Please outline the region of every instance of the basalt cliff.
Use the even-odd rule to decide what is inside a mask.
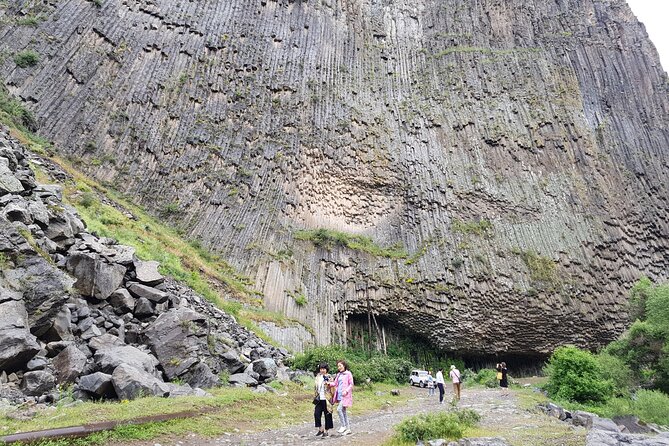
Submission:
[[[191,237],[222,253],[237,269],[252,278],[268,309],[280,311],[314,330],[295,330],[290,340],[297,349],[309,343],[352,342],[370,335],[382,347],[402,336],[422,338],[440,349],[467,357],[511,355],[539,358],[565,342],[594,349],[614,339],[627,326],[626,299],[629,287],[643,274],[657,280],[669,277],[669,84],[652,43],[624,0],[228,0],[224,1],[152,0],[17,0],[0,6],[0,39],[5,50],[0,75],[12,93],[24,100],[35,114],[38,133],[54,142],[59,151],[91,175],[169,219]]]

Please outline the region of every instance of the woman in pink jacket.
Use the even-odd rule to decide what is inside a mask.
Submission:
[[[333,381],[328,385],[335,387],[335,394],[334,398],[335,402],[339,403],[337,409],[341,426],[338,431],[343,435],[351,434],[347,411],[347,408],[352,406],[352,394],[354,382],[353,378],[346,361],[341,360],[337,362],[338,373]]]

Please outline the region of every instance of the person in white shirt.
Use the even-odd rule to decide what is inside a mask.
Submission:
[[[439,389],[439,400],[440,404],[443,404],[443,399],[445,391],[444,390],[444,384],[445,384],[443,375],[442,370],[444,369],[440,368],[436,374],[436,383]]]
[[[456,365],[451,365],[449,375],[452,380],[453,385],[454,397],[456,401],[460,401],[461,379],[460,371],[454,366]]]

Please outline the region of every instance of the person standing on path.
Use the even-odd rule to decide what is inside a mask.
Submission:
[[[500,382],[500,386],[503,390],[502,395],[507,395],[508,387],[508,372],[507,367],[505,362],[501,362],[498,366],[497,371],[502,374],[501,375]]]
[[[444,385],[445,383],[442,371],[444,369],[440,367],[436,375],[436,382],[437,386],[439,389],[439,403],[443,405],[443,399],[445,391],[444,390]]]
[[[315,405],[314,411],[315,427],[319,429],[315,436],[329,437],[329,430],[333,428],[332,407],[332,402],[328,400],[329,392],[329,388],[327,385],[329,378],[328,372],[329,368],[327,363],[320,363],[318,367],[319,369],[315,379],[315,396],[314,401],[318,400],[318,404]],[[325,425],[324,428],[320,422],[324,415],[325,421]]]
[[[453,385],[454,397],[456,401],[460,401],[461,381],[461,377],[460,372],[455,365],[451,365],[449,375],[452,380]]]
[[[351,434],[348,416],[347,409],[352,406],[352,394],[354,382],[347,363],[343,360],[337,361],[338,372],[334,380],[329,385],[335,387],[335,394],[334,401],[338,403],[337,409],[341,426],[338,431],[343,435],[347,435]]]
[[[427,381],[428,395],[429,396],[434,396],[435,394],[435,383],[430,370],[428,373]]]

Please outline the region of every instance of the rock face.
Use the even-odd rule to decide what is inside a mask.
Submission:
[[[564,342],[592,348],[614,339],[627,324],[623,305],[628,288],[642,274],[666,280],[669,263],[669,128],[668,81],[643,27],[622,0],[577,0],[556,2],[429,0],[261,1],[257,2],[107,1],[100,7],[86,0],[39,3],[19,0],[1,8],[0,39],[11,53],[29,48],[42,55],[36,66],[19,68],[8,57],[0,67],[0,77],[35,110],[41,131],[95,176],[182,225],[189,234],[218,249],[241,271],[254,278],[267,306],[313,327],[316,343],[345,342],[344,333],[356,334],[368,313],[375,315],[374,330],[389,337],[402,330],[431,339],[438,347],[465,355],[504,354],[543,355]],[[329,250],[295,238],[296,229],[326,228],[371,237],[378,246],[403,245],[409,257],[391,258],[334,244]],[[0,190],[17,190],[24,185],[5,178],[5,167],[0,167]],[[34,26],[16,25],[25,13],[46,18]],[[141,295],[140,316],[151,313],[155,302]],[[62,240],[68,240],[68,225],[58,226]]]
[[[22,184],[22,189],[6,187],[0,198],[0,391],[15,401],[55,401],[58,397],[55,385],[74,385],[73,394],[80,398],[134,398],[140,395],[176,396],[206,394],[202,389],[220,385],[218,373],[233,374],[245,369],[252,360],[263,361],[262,376],[258,375],[259,383],[274,379],[286,353],[269,345],[236,323],[233,318],[205,301],[191,290],[159,274],[157,262],[142,262],[135,257],[132,249],[88,233],[74,210],[61,202],[59,190],[51,186],[38,186],[28,165],[27,152],[0,129],[0,163],[9,169],[3,184],[13,184],[10,175]],[[147,302],[141,313],[137,309],[143,300]],[[54,166],[50,166],[56,176],[62,174]],[[179,385],[167,381],[178,380],[187,383]],[[32,162],[43,163],[35,157]]]

